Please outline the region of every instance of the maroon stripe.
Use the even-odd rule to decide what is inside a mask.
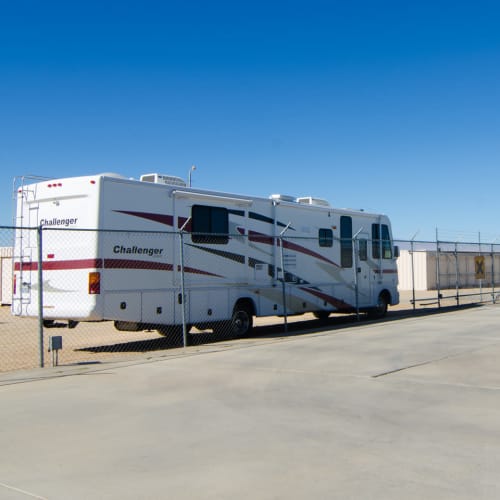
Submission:
[[[188,220],[188,218],[179,216],[178,219],[178,228],[181,229]],[[184,228],[184,231],[189,232],[193,231],[192,230],[192,220],[189,220],[189,221]]]
[[[110,269],[139,269],[148,270],[173,271],[173,265],[169,263],[153,262],[128,259],[103,259],[87,259],[80,260],[56,261],[45,261],[43,264],[43,270],[65,270],[88,269],[97,269],[101,268]],[[15,271],[38,271],[38,266],[37,262],[23,262],[25,263],[15,262],[14,267]],[[185,272],[194,274],[218,277],[222,278],[222,276],[206,271],[200,269],[184,266]]]
[[[270,236],[258,232],[252,231],[250,230],[248,235],[249,239],[249,241],[254,242],[271,245],[274,245],[274,238]]]
[[[184,266],[184,271],[189,273],[196,274],[204,275],[209,276],[221,278],[224,276],[222,276],[199,269],[188,267]]]
[[[173,216],[164,214],[153,213],[141,212],[132,211],[116,210],[115,212],[126,214],[160,223],[169,226],[173,226]]]
[[[301,246],[287,240],[283,240],[283,247],[292,250],[311,256],[317,259],[322,260],[334,266],[339,267],[339,265],[323,256],[320,254]]]
[[[321,260],[330,264],[336,267],[340,267],[339,265],[329,259],[318,253],[308,249],[307,248],[287,240],[283,240],[283,247],[315,258]],[[264,234],[253,231],[249,231],[249,241],[265,244],[274,245],[275,238]],[[277,245],[280,246],[280,240],[276,237]]]
[[[64,270],[85,269],[89,268],[94,269],[102,267],[102,259],[80,259],[78,260],[56,261],[44,261],[42,267],[43,270]],[[14,267],[15,271],[38,271],[38,262],[15,262]]]
[[[104,269],[135,269],[154,270],[173,271],[173,265],[168,263],[134,260],[130,259],[104,259]]]
[[[24,271],[36,271],[38,268],[37,263],[25,262],[26,263],[15,262],[14,265],[14,270],[17,271],[23,270]]]
[[[334,306],[339,310],[353,310],[354,308],[353,306],[347,303],[342,300],[326,294],[318,290],[309,288],[301,287],[300,289],[317,297]]]

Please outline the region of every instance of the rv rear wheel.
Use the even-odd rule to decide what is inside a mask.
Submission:
[[[248,334],[252,330],[253,324],[253,316],[251,312],[248,307],[242,306],[237,305],[234,309],[233,316],[231,319],[231,333],[236,337],[243,337]]]
[[[164,325],[157,329],[157,332],[161,335],[168,338],[173,341],[182,342],[183,338],[183,325]],[[189,333],[191,326],[186,324],[186,333]]]
[[[253,314],[250,306],[242,302],[234,306],[233,313],[231,319],[214,323],[212,327],[214,333],[218,336],[229,338],[234,338],[243,337],[249,334],[253,327]]]
[[[249,334],[253,327],[253,315],[248,305],[244,304],[236,304],[233,313],[229,326],[231,335],[237,337],[241,337],[245,336]]]

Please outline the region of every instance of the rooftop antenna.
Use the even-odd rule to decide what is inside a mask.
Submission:
[[[192,172],[195,170],[196,170],[196,166],[194,165],[193,164],[189,170],[188,175],[188,187],[191,187],[192,183],[192,179],[191,181],[192,176]]]

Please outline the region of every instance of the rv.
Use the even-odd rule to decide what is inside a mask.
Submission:
[[[390,221],[387,216],[356,210],[333,208],[327,201],[309,196],[299,198],[276,194],[266,198],[191,188],[179,177],[146,173],[137,181],[114,173],[49,180],[24,181],[16,190],[16,203],[12,314],[20,316],[42,317],[46,326],[63,321],[71,327],[83,321],[113,321],[118,330],[133,331],[155,329],[164,334],[188,328],[228,328],[237,336],[249,334],[255,317],[296,315],[311,312],[318,318],[327,318],[330,313],[366,312],[374,316],[384,316],[389,305],[398,304],[397,247],[393,246]]]

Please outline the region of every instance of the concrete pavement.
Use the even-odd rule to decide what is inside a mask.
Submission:
[[[127,362],[95,366],[60,367],[0,376],[0,499],[42,498],[51,500],[82,499],[386,499],[500,499],[500,306],[485,306],[384,322],[364,322],[337,330],[225,343]]]

